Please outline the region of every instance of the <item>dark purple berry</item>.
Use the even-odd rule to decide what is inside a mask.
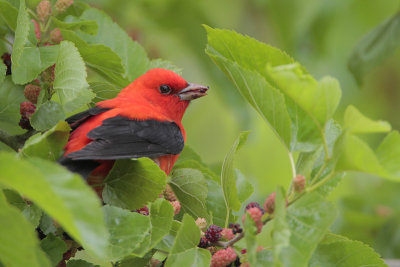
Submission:
[[[7,68],[6,75],[11,75],[11,55],[8,53],[4,53],[1,58],[2,58],[3,61]]]
[[[233,229],[232,230],[233,235],[234,234],[241,233],[243,231],[241,227],[240,228],[240,224],[231,224],[233,223],[229,224],[229,228]]]
[[[199,241],[198,247],[203,248],[207,248],[210,244],[210,243],[207,238],[203,237],[201,237],[200,242]]]
[[[33,129],[28,118],[24,117],[21,117],[19,124],[19,126],[23,129],[29,130]]]
[[[222,228],[216,225],[210,225],[208,229],[207,229],[205,233],[205,237],[211,242],[215,242],[219,240],[221,237]]]

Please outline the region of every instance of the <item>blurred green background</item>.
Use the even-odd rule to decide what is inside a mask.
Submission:
[[[257,190],[254,199],[262,203],[267,195],[279,184],[289,187],[291,176],[289,161],[282,146],[258,115],[244,101],[222,72],[218,70],[205,53],[206,35],[202,23],[212,27],[232,29],[282,49],[304,65],[317,79],[328,74],[340,80],[343,93],[341,104],[336,120],[341,120],[344,108],[351,102],[370,118],[388,120],[396,130],[400,130],[400,51],[390,57],[368,74],[362,86],[358,86],[348,69],[347,64],[350,53],[359,40],[378,24],[399,10],[399,0],[335,0],[190,0],[86,0],[90,4],[103,10],[128,32],[131,37],[143,45],[151,58],[161,58],[171,61],[182,69],[184,78],[189,81],[210,86],[209,96],[195,101],[191,105],[183,121],[188,135],[187,144],[200,154],[205,162],[218,169],[226,153],[241,130],[250,130],[252,134],[237,158],[237,166],[252,182]],[[384,258],[400,258],[400,185],[361,174],[353,174],[347,176],[330,197],[338,205],[339,215],[331,231],[371,244]],[[372,146],[381,136],[368,137]],[[38,2],[33,0],[31,6]]]

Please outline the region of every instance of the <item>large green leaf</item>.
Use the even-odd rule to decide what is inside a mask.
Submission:
[[[330,203],[324,200],[322,196],[317,193],[312,193],[306,195],[297,201],[287,209],[287,215],[286,215],[288,227],[291,232],[289,246],[282,247],[279,259],[283,266],[292,267],[302,267],[306,266],[313,252],[322,238],[326,233],[329,227],[336,217],[336,212],[334,206]]]
[[[225,200],[228,208],[237,211],[241,208],[241,203],[238,196],[238,192],[236,184],[235,175],[233,165],[234,161],[234,157],[236,153],[245,142],[246,142],[249,132],[242,132],[239,136],[235,141],[225,158],[222,166],[221,177],[221,183],[224,195]],[[227,226],[226,222],[224,226]]]
[[[345,130],[351,133],[371,133],[388,132],[392,129],[389,123],[385,121],[375,121],[365,116],[358,110],[353,106],[351,105],[347,107],[344,116],[344,126]]]
[[[363,37],[356,46],[351,54],[348,62],[349,68],[359,84],[361,84],[363,76],[383,61],[392,54],[399,48],[400,40],[400,13],[398,10],[394,15],[382,22]]]
[[[207,180],[208,191],[207,198],[207,209],[212,219],[212,223],[221,227],[225,227],[226,222],[234,222],[229,220],[232,216],[232,211],[228,209],[227,205],[225,201],[223,192],[222,188],[220,184],[212,180]]]
[[[107,233],[105,228],[99,200],[91,188],[87,186],[80,176],[69,172],[58,164],[40,159],[36,159],[32,158],[28,160],[16,159],[14,155],[2,152],[0,155],[0,167],[2,171],[0,175],[0,183],[12,188],[30,199],[51,216],[76,240],[82,244],[91,254],[95,255],[99,258],[104,258],[107,244]]]
[[[65,112],[70,112],[90,102],[95,96],[93,92],[88,89],[89,86],[86,80],[87,75],[85,65],[77,49],[72,42],[64,41],[60,45],[60,49],[55,68],[55,78],[53,86],[58,96],[58,98]]]
[[[105,187],[103,191],[103,199],[105,203],[114,205],[133,210],[141,208],[148,202],[153,201],[160,195],[165,188],[166,184],[166,175],[151,159],[145,158],[141,158],[137,160],[118,160],[105,180]]]
[[[4,195],[0,191],[0,219],[1,223],[0,232],[0,262],[6,266],[15,267],[23,266],[42,267],[51,266],[49,261],[39,246],[35,231],[33,229],[32,225],[28,222],[17,208],[12,206],[7,203]]]
[[[111,206],[104,206],[103,209],[106,220],[106,224],[110,234],[110,241],[108,256],[110,260],[118,260],[128,255],[144,241],[150,230],[151,226],[149,217],[138,213]]]
[[[8,26],[8,27],[14,31],[16,30],[17,24],[18,10],[8,2],[4,0],[0,0],[0,16]]]
[[[120,92],[121,88],[113,85],[113,84],[106,82],[101,82],[95,81],[97,82],[89,82],[90,87],[92,91],[96,94],[96,97],[92,101],[97,102],[109,99],[116,97],[119,92]]]
[[[160,242],[170,231],[172,225],[174,214],[174,210],[170,203],[166,199],[159,198],[155,202],[151,203],[150,208],[150,218],[151,228],[141,246],[134,250],[132,254],[142,257]]]
[[[389,133],[376,150],[376,154],[382,166],[390,173],[394,176],[400,177],[400,135],[398,131],[393,131]]]
[[[29,138],[25,143],[20,153],[27,156],[31,156],[38,157],[55,161],[59,158],[62,152],[64,147],[68,140],[69,136],[70,128],[67,122],[61,120],[57,125],[43,134],[38,133]]]
[[[82,57],[89,67],[101,74],[105,78],[118,86],[123,87],[129,83],[130,81],[123,77],[125,72],[121,59],[118,54],[114,52],[111,48],[105,45],[101,44],[89,44],[84,40],[78,36],[75,32],[68,30],[61,30],[64,40],[68,40],[74,43],[78,49]]]
[[[198,170],[186,168],[181,168],[173,171],[171,178],[170,184],[180,203],[185,213],[191,214],[194,218],[202,217],[203,218],[209,219],[209,215],[207,212],[206,204],[207,192],[207,184],[202,173]]]
[[[202,266],[207,267],[210,265],[211,257],[210,252],[204,249],[198,248],[197,246],[200,240],[200,231],[195,222],[194,219],[187,214],[185,214],[183,218],[181,227],[179,229],[170,253],[166,262],[166,266]]]
[[[338,266],[345,267],[364,266],[383,267],[387,266],[380,257],[373,249],[359,241],[354,241],[342,236],[331,234],[327,234],[323,240],[319,244],[310,261],[309,267],[320,267],[318,266],[331,267]]]
[[[14,85],[9,75],[0,86],[0,128],[10,134],[18,134],[23,132],[23,131],[18,124],[21,117],[20,112],[20,103],[25,100],[24,93],[23,94],[24,89],[20,86]]]
[[[51,233],[50,234],[40,241],[40,245],[43,250],[51,261],[52,266],[57,266],[58,263],[63,259],[63,255],[67,250],[67,246],[66,244],[61,238],[57,237]]]
[[[16,207],[21,211],[23,216],[36,228],[38,226],[42,216],[42,212],[38,206],[32,203],[27,203],[19,194],[12,190],[6,189],[4,189],[3,192],[6,197],[8,203],[9,203]]]
[[[82,33],[78,33],[82,38],[90,44],[102,44],[107,46],[113,50],[119,57],[122,61],[125,71],[125,76],[128,81],[132,81],[147,70],[149,62],[145,50],[137,43],[132,40],[124,30],[111,20],[111,18],[103,12],[96,9],[92,8],[84,11],[80,18],[82,20],[95,20],[98,25],[98,31],[97,35],[91,35]]]
[[[35,130],[41,131],[45,131],[51,128],[57,124],[60,120],[64,120],[65,118],[65,114],[63,110],[63,107],[59,103],[52,101],[48,101],[38,107],[36,111],[33,115],[30,121],[32,126]]]
[[[28,15],[25,4],[25,0],[21,0],[20,2],[15,33],[15,37],[13,46],[12,59],[12,65],[13,81],[14,79],[14,69],[19,67],[19,66],[24,64],[20,59],[24,49],[25,44],[28,39],[29,30],[30,26],[30,23]]]
[[[17,84],[25,84],[31,81],[36,78],[43,71],[55,63],[59,52],[59,48],[58,44],[53,46],[37,47],[25,47],[20,58],[21,62],[24,62],[24,64],[20,64],[14,67],[12,71],[13,81]]]
[[[289,246],[291,233],[288,224],[287,220],[286,201],[286,195],[284,189],[279,186],[275,192],[275,202],[274,215],[272,235],[273,246],[274,262],[275,266],[283,266],[280,260],[281,254],[282,249]]]

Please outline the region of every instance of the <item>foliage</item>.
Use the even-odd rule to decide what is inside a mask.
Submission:
[[[13,37],[11,53],[11,75],[6,75],[8,66],[0,63],[0,139],[8,149],[0,152],[0,219],[2,223],[0,239],[0,265],[11,266],[88,266],[112,264],[116,266],[144,265],[162,261],[167,266],[208,266],[218,260],[215,251],[233,246],[237,255],[236,262],[249,263],[253,266],[332,266],[340,260],[342,266],[360,266],[366,264],[385,265],[379,254],[363,243],[329,233],[337,214],[336,207],[326,198],[348,172],[373,175],[394,183],[400,182],[400,134],[387,122],[370,119],[351,104],[346,108],[343,120],[337,121],[336,113],[342,94],[340,83],[329,75],[316,80],[301,64],[279,49],[230,30],[215,29],[205,25],[208,41],[205,52],[237,89],[245,101],[256,111],[284,148],[293,178],[298,174],[306,175],[305,188],[300,192],[282,183],[262,208],[246,207],[254,191],[249,179],[236,168],[235,156],[245,144],[250,132],[242,132],[233,143],[220,166],[209,166],[187,145],[169,177],[149,158],[118,160],[102,184],[88,185],[81,177],[56,164],[69,137],[70,129],[65,118],[89,107],[95,102],[114,97],[121,89],[150,68],[161,67],[181,72],[175,65],[161,59],[149,59],[144,49],[104,12],[80,2],[75,3],[65,11],[54,11],[45,21],[26,6],[25,0],[17,1],[0,0],[0,26],[6,29],[2,43]],[[353,55],[351,67],[358,79],[386,55],[384,51],[394,49],[392,32],[398,25],[398,14],[370,33]],[[25,131],[17,124],[21,118],[19,104],[25,100],[23,85],[37,83],[42,87],[37,97],[35,114],[27,118],[32,128]],[[374,60],[364,61],[365,45],[378,44]],[[374,149],[363,136],[378,133],[382,137]],[[219,227],[232,229],[233,239],[221,237]],[[63,40],[54,40],[49,33],[58,28]],[[93,188],[103,188],[101,199],[94,193]],[[220,240],[211,242],[206,238],[211,233]],[[174,210],[174,201],[179,201],[181,212]],[[200,226],[201,218],[206,225]],[[75,253],[82,248],[84,253]]]

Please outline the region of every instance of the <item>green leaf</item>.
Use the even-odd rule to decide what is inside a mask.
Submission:
[[[14,79],[14,69],[19,67],[19,66],[24,64],[20,59],[24,49],[25,44],[28,39],[28,38],[30,23],[28,15],[25,4],[25,0],[21,0],[20,2],[15,33],[15,37],[13,46],[13,50],[11,58],[12,58],[12,71],[13,81]]]
[[[105,180],[105,186],[103,192],[103,199],[105,203],[117,206],[131,210],[135,210],[143,207],[146,203],[157,199],[164,189],[166,185],[166,175],[151,159],[145,158],[141,158],[137,160],[118,160],[115,164]]]
[[[169,256],[165,265],[166,267],[173,266],[188,266],[209,267],[210,265],[211,259],[211,255],[209,251],[205,249],[197,248],[192,248],[180,253],[173,254]]]
[[[87,262],[81,259],[72,259],[67,262],[66,267],[99,267],[99,265],[95,265],[92,263]]]
[[[112,21],[110,17],[103,12],[93,8],[84,11],[80,19],[83,20],[95,20],[99,26],[97,35],[91,35],[82,33],[78,33],[79,36],[90,44],[102,44],[107,46],[113,50],[122,60],[122,64],[125,70],[125,76],[129,82],[132,81],[142,74],[147,70],[149,63],[145,50],[138,43],[133,41],[122,28]]]
[[[256,257],[257,242],[256,241],[257,228],[254,221],[251,217],[249,213],[245,213],[244,229],[243,229],[245,234],[244,239],[246,245],[247,253],[246,253],[250,264],[252,265],[250,266],[259,266],[259,263]]]
[[[93,191],[82,179],[79,175],[73,174],[57,164],[40,159],[36,159],[32,158],[28,160],[16,159],[14,155],[2,152],[0,155],[0,168],[2,171],[0,175],[0,183],[12,188],[33,201],[42,209],[51,216],[76,240],[81,243],[86,250],[99,258],[104,258],[107,242],[107,233],[105,228],[99,200]]]
[[[275,266],[283,266],[280,260],[282,249],[289,246],[290,242],[291,233],[287,222],[286,199],[285,200],[286,195],[284,189],[279,186],[275,192],[275,204],[273,226],[272,234],[273,248],[274,260]]]
[[[5,266],[16,267],[23,266],[42,267],[51,266],[49,261],[39,246],[35,231],[34,231],[32,226],[24,217],[18,209],[8,204],[5,199],[3,194],[0,191],[0,219],[1,223],[0,232],[0,262]],[[0,180],[1,178],[3,174],[0,174]]]
[[[317,267],[321,266],[328,267],[338,266],[339,262],[341,267],[367,266],[382,267],[387,266],[377,253],[373,249],[359,241],[354,241],[342,236],[331,234],[327,234],[324,239],[319,244],[310,261],[309,267]]]
[[[133,212],[116,207],[110,206],[104,206],[103,209],[106,220],[106,225],[110,233],[110,241],[108,257],[111,260],[118,260],[128,255],[143,242],[146,237],[147,236],[151,226],[149,217]]]
[[[0,0],[0,16],[8,26],[11,30],[15,31],[17,26],[17,24],[18,10],[8,2],[4,0]]]
[[[21,117],[20,112],[20,103],[26,100],[25,99],[23,91],[23,88],[12,83],[10,76],[7,76],[4,81],[0,86],[0,128],[10,134],[19,134],[23,132],[23,131],[18,124]]]
[[[215,29],[205,26],[207,31],[208,41],[206,52],[216,64],[232,81],[242,95],[276,133],[286,147],[290,148],[291,138],[291,121],[286,106],[284,95],[270,84],[265,78],[266,68],[267,62],[273,66],[293,63],[294,61],[283,52],[275,48],[262,43],[254,39],[240,35],[232,31]]]
[[[150,261],[154,253],[154,251],[151,251],[148,253],[143,257],[139,257],[133,256],[131,255],[118,262],[117,265],[119,267],[123,267],[142,266],[147,266],[147,265]]]
[[[181,227],[179,229],[173,245],[165,265],[166,267],[171,266],[202,266],[207,267],[210,265],[211,257],[210,252],[207,250],[199,248],[197,246],[200,240],[200,230],[197,226],[193,218],[186,213],[183,218]]]
[[[51,17],[52,22],[54,26],[60,29],[73,30],[73,31],[80,30],[83,32],[94,35],[97,34],[98,28],[97,22],[93,20],[79,21],[75,21],[75,18],[72,16],[67,16],[65,20],[65,21],[58,20],[56,17]]]
[[[226,222],[232,217],[231,211],[229,210],[225,201],[223,192],[222,188],[220,184],[212,180],[207,180],[208,191],[207,198],[207,209],[210,214],[210,217],[212,217],[212,223],[221,227],[225,227]]]
[[[28,156],[40,157],[40,158],[52,160],[54,161],[58,159],[62,153],[63,149],[67,142],[69,137],[70,128],[67,122],[61,120],[57,125],[43,134],[39,133],[31,137],[25,142],[24,146],[20,152],[22,154]]]
[[[181,168],[173,171],[171,178],[170,184],[180,203],[184,212],[189,214],[195,218],[201,217],[204,218],[209,219],[206,206],[207,191],[207,184],[202,173],[198,170],[186,168]]]
[[[14,83],[19,84],[25,84],[35,79],[42,72],[49,67],[55,63],[59,53],[59,48],[58,44],[53,46],[37,47],[25,47],[22,52],[20,59],[21,62],[24,62],[24,64],[20,64],[16,66],[12,65],[12,75]]]
[[[174,243],[170,252],[172,254],[180,253],[192,248],[196,248],[199,243],[200,239],[200,230],[196,224],[194,219],[186,213],[183,217],[182,223],[179,229],[175,239]]]
[[[121,87],[125,87],[130,81],[123,77],[125,71],[122,62],[121,58],[110,48],[102,44],[89,44],[84,40],[79,37],[76,33],[69,30],[61,30],[64,40],[68,40],[74,42],[80,53],[82,57],[89,67],[96,71],[105,78],[111,82]]]
[[[390,173],[394,176],[400,177],[400,135],[398,131],[393,131],[388,134],[376,150],[376,154],[382,166]]]
[[[51,261],[52,266],[56,266],[63,258],[63,254],[67,251],[67,246],[65,242],[51,233],[50,234],[46,236],[47,237],[40,241],[40,245],[42,249],[47,255],[48,257]]]
[[[85,65],[77,49],[72,42],[66,41],[62,41],[60,44],[60,49],[55,68],[55,78],[53,86],[65,113],[71,112],[76,109],[90,102],[95,96],[88,88],[88,84],[86,80],[87,75]]]
[[[396,51],[400,43],[400,12],[398,11],[392,16],[381,23],[364,36],[355,47],[349,59],[348,64],[350,70],[359,84],[362,84],[362,78],[372,69],[377,66]]]
[[[41,218],[42,214],[42,211],[34,204],[28,204],[19,194],[12,190],[6,189],[4,189],[3,192],[6,197],[7,201],[7,202],[16,207],[22,212],[22,214],[25,218],[27,220],[32,223],[33,227],[37,227]]]
[[[164,238],[157,244],[155,248],[158,250],[169,252],[171,249],[175,240],[177,234],[180,228],[181,224],[181,222],[174,220],[172,222],[171,228],[168,234],[169,235],[164,236]]]
[[[245,143],[250,132],[242,132],[239,136],[235,141],[225,158],[222,166],[221,177],[221,183],[224,195],[225,200],[228,208],[237,211],[241,208],[241,203],[239,199],[238,194],[235,178],[233,163],[234,157],[236,153],[244,143]],[[228,225],[225,223],[225,227]]]
[[[322,196],[316,193],[311,193],[305,195],[287,209],[287,223],[291,234],[289,246],[282,247],[279,258],[282,263],[282,266],[293,267],[302,266],[300,267],[306,266],[313,252],[321,240],[336,217],[336,210],[332,204],[324,200]]]
[[[241,203],[245,202],[253,193],[254,192],[254,188],[252,185],[246,178],[238,169],[234,169],[235,175],[235,182],[237,187],[238,193],[238,198]]]
[[[157,245],[170,231],[172,224],[174,214],[174,210],[170,203],[164,199],[160,198],[154,202],[150,204],[150,218],[151,228],[141,246],[134,250],[132,254],[142,257],[149,251]]]
[[[368,173],[373,174],[378,176],[390,178],[390,174],[388,173],[380,163],[373,150],[363,141],[359,138],[354,135],[348,133],[344,133],[338,141],[336,148],[337,150],[335,154],[337,155],[338,159],[336,166],[336,170],[341,171],[356,171]]]
[[[389,123],[385,121],[374,121],[370,119],[365,116],[357,109],[351,105],[347,107],[344,116],[344,126],[345,130],[351,133],[371,133],[388,132],[392,129]]]
[[[116,97],[119,92],[120,92],[121,88],[115,86],[109,83],[105,82],[89,82],[90,87],[92,91],[96,94],[96,97],[92,100],[97,103],[97,102],[102,101]]]
[[[30,121],[32,126],[35,130],[41,131],[45,131],[51,128],[57,124],[60,121],[64,120],[65,116],[65,114],[62,107],[59,103],[53,101],[49,101],[39,106],[39,107],[33,115]]]

